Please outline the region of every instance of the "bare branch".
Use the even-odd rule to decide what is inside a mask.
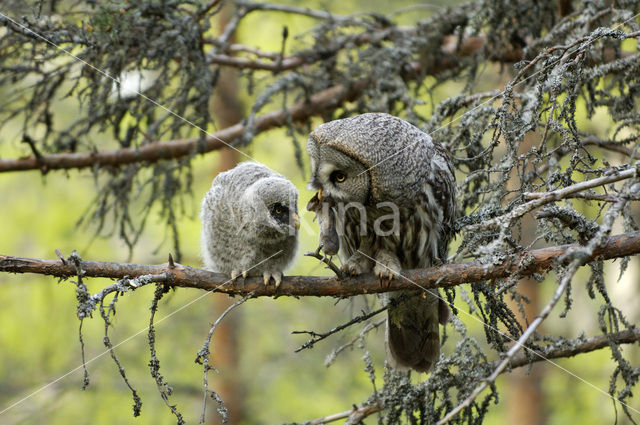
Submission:
[[[314,251],[305,253],[302,255],[315,258],[326,264],[328,268],[334,272],[338,278],[342,278],[343,274],[342,270],[334,264],[330,257],[328,257],[325,255],[321,255],[320,252],[322,249],[322,244]]]
[[[581,140],[582,145],[589,145],[596,146],[609,151],[617,152],[630,157],[633,155],[634,151],[633,149],[622,146],[625,144],[634,144],[637,142],[638,136],[634,137],[631,137],[626,140],[617,142],[616,141],[606,140],[601,139],[591,134],[586,134]]]
[[[528,192],[523,194],[526,198],[533,199],[542,199],[546,203],[573,196],[575,194],[585,190],[626,179],[634,177],[638,171],[636,168],[630,168],[620,172],[617,170],[612,170],[612,173],[597,178],[582,182],[553,191],[549,192]],[[637,166],[640,166],[638,162]]]
[[[350,17],[331,13],[324,11],[314,10],[309,8],[279,4],[265,3],[258,3],[239,1],[235,4],[245,8],[249,11],[254,11],[258,10],[263,11],[270,11],[301,15],[317,19],[339,21],[350,21],[357,22],[356,20]]]
[[[356,342],[364,337],[364,335],[373,330],[386,323],[386,317],[381,318],[376,321],[368,323],[352,340],[336,348],[329,354],[327,356],[325,360],[325,366],[330,366],[334,362],[336,358],[340,353],[348,348],[351,348]]]
[[[622,198],[618,195],[605,194],[583,193],[574,193],[566,197],[569,198],[574,198],[613,203],[617,202]],[[524,196],[531,199],[535,199],[539,198],[539,193],[534,192],[525,194]],[[640,201],[640,195],[628,195],[624,198],[633,201]]]
[[[296,353],[308,348],[312,347],[318,342],[354,324],[362,322],[388,309],[388,306],[384,306],[372,312],[362,314],[352,319],[347,322],[322,333],[318,333],[313,331],[293,331],[292,334],[308,334],[312,336],[312,339],[304,343],[302,346],[295,350]]]
[[[320,56],[315,60],[310,60],[312,57],[300,55],[282,58],[281,62],[274,60],[273,62],[233,56],[222,54],[212,54],[214,53],[206,55],[209,63],[245,69],[256,69],[267,70],[276,72],[294,69],[306,63],[310,63],[320,59]]]
[[[404,289],[415,289],[414,282],[425,288],[450,287],[466,283],[502,278],[516,274],[524,276],[548,270],[569,251],[585,248],[577,243],[526,251],[497,265],[485,264],[479,261],[442,265],[434,268],[402,271],[407,280],[395,279],[390,282],[389,287],[381,287],[377,278],[371,274],[364,274],[340,280],[336,277],[292,276],[285,277],[280,287],[265,286],[261,277],[248,278],[244,281],[231,282],[226,275],[177,264],[172,269],[167,263],[158,265],[146,265],[89,261],[82,261],[82,268],[85,277],[103,277],[115,279],[132,278],[145,275],[157,276],[163,285],[196,288],[236,295],[245,296],[253,292],[255,296],[346,296],[393,291]],[[76,275],[76,268],[70,263],[65,264],[58,260],[48,260],[0,255],[0,272],[19,273],[33,273],[67,278]],[[623,257],[640,253],[640,230],[610,237],[587,258],[585,262]]]
[[[374,404],[363,404],[359,406],[354,405],[353,409],[338,413],[315,419],[304,423],[304,425],[321,425],[327,423],[333,422],[338,420],[348,418],[349,420],[357,415],[360,420],[372,414],[381,411],[381,406],[376,403]]]
[[[206,417],[206,402],[208,397],[213,394],[215,399],[218,394],[212,393],[208,386],[208,373],[210,369],[214,369],[214,367],[210,365],[209,361],[211,340],[215,330],[224,317],[234,309],[252,297],[253,294],[249,294],[227,308],[212,325],[208,334],[202,347],[198,352],[195,361],[197,363],[203,365],[204,374],[203,383],[204,387],[203,404],[200,420],[200,424],[204,424]],[[218,410],[221,414],[222,423],[227,423],[227,411],[221,399],[219,399],[219,408]]]

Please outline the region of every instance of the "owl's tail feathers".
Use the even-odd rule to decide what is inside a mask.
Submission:
[[[446,322],[448,311],[446,304],[442,305],[441,300],[431,294],[421,293],[400,302],[389,309],[386,330],[386,337],[387,357],[390,364],[393,368],[402,370],[411,369],[421,372],[427,372],[431,370],[438,359],[440,350],[439,335],[439,322]]]

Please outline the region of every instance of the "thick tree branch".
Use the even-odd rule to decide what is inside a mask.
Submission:
[[[350,37],[345,37],[343,42],[334,48],[322,52],[312,51],[304,51],[281,58],[278,53],[261,51],[248,46],[234,45],[233,49],[237,52],[246,52],[264,59],[259,59],[216,53],[207,54],[207,61],[212,64],[227,66],[243,69],[263,70],[277,72],[296,69],[301,66],[316,63],[336,54],[342,50],[347,41],[359,46],[373,41],[377,42],[388,39],[415,36],[415,28],[394,27],[374,32],[366,32]],[[486,37],[482,36],[468,37],[460,41],[457,35],[447,35],[443,39],[439,56],[440,60],[427,63],[413,62],[407,67],[408,75],[436,75],[459,65],[460,59],[468,57],[481,53],[487,43]],[[489,52],[487,59],[492,62],[507,63],[515,63],[524,59],[522,48],[514,48],[498,52]],[[606,63],[621,57],[631,57],[633,53],[625,51],[621,52],[607,46],[602,52],[602,62]]]
[[[619,344],[640,342],[640,329],[630,329],[606,335],[601,335],[585,338],[579,338],[572,340],[564,341],[558,346],[551,345],[546,347],[541,351],[527,352],[523,351],[511,358],[509,365],[512,368],[524,366],[534,362],[544,361],[552,359],[573,357],[579,354],[586,353],[607,347],[611,343]],[[499,361],[496,361],[494,366],[497,366]]]
[[[247,127],[245,123],[240,123],[219,131],[206,138],[201,142],[199,138],[194,138],[151,143],[135,148],[127,148],[109,151],[85,153],[63,153],[16,159],[0,159],[0,172],[32,170],[41,170],[43,173],[54,169],[72,169],[76,168],[118,166],[138,162],[153,162],[186,156],[195,153],[203,153],[220,149],[240,138]],[[344,102],[355,98],[364,88],[368,84],[369,80],[362,80],[354,83],[349,86],[339,85],[317,93],[308,99],[296,103],[287,110],[282,109],[261,115],[254,119],[252,130],[256,134],[271,128],[285,125],[288,113],[293,121],[304,121],[313,116],[336,108]]]
[[[163,285],[198,288],[235,295],[247,295],[253,292],[255,296],[349,296],[366,293],[378,293],[403,289],[415,289],[415,283],[424,288],[450,287],[462,284],[506,277],[513,275],[525,276],[549,270],[552,265],[571,250],[584,248],[578,244],[570,244],[527,251],[500,264],[484,264],[478,261],[454,264],[447,264],[427,269],[409,270],[402,273],[407,280],[395,279],[383,288],[374,275],[366,274],[340,280],[336,277],[292,276],[285,277],[277,291],[273,285],[265,286],[261,277],[242,279],[234,282],[224,275],[177,264],[172,268],[169,264],[149,265],[87,261],[81,263],[85,277],[103,277],[115,279],[133,278],[145,275],[154,275],[163,276]],[[60,260],[46,260],[0,255],[0,272],[19,273],[33,273],[67,278],[77,274],[75,267],[68,262],[64,263]],[[585,262],[623,257],[640,253],[640,231],[609,237],[600,247],[595,249]]]

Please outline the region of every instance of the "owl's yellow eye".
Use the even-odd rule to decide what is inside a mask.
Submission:
[[[343,172],[339,171],[334,171],[331,176],[333,181],[340,183],[344,182],[346,180],[346,176]]]
[[[280,215],[278,214],[282,214],[284,211],[283,207],[279,205],[276,205],[274,208],[274,213]]]

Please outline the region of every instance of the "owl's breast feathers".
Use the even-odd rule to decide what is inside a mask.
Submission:
[[[389,209],[384,208],[366,207],[366,229],[361,229],[361,222],[359,211],[355,209],[347,209],[344,214],[343,235],[341,239],[340,249],[347,258],[359,249],[371,256],[382,250],[386,250],[395,254],[400,262],[402,269],[426,268],[433,265],[437,259],[446,261],[446,250],[451,236],[440,220],[430,211],[426,202],[418,200],[418,204],[413,208],[398,208],[398,219],[392,219]],[[398,227],[392,230],[393,225]]]

